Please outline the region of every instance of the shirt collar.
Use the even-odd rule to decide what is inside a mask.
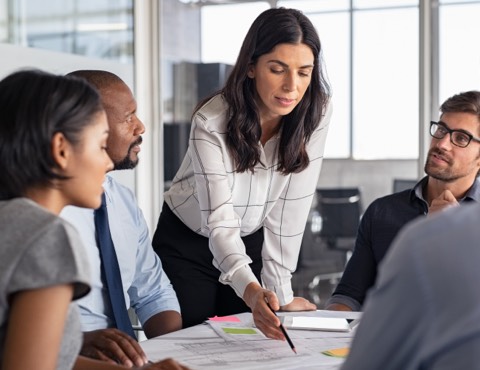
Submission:
[[[464,198],[460,199],[460,202],[465,201],[471,201],[480,202],[480,180],[477,176],[473,184],[467,192]],[[426,185],[428,180],[428,176],[425,176],[414,186],[410,192],[412,198],[417,198],[421,200],[427,202],[423,197],[423,189]]]

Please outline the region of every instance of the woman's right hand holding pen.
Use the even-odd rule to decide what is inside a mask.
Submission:
[[[273,310],[277,311],[280,308],[277,296],[274,292],[262,288],[258,283],[253,282],[248,284],[245,290],[243,299],[250,308],[252,312],[254,322],[257,328],[261,330],[265,336],[272,339],[285,340],[285,338],[279,327],[280,325],[280,319],[272,312],[267,303],[269,303]]]
[[[316,310],[317,306],[304,298],[300,297],[294,297],[293,301],[286,305],[280,307],[276,294],[269,290],[263,288],[257,283],[253,282],[248,284],[245,290],[243,299],[250,308],[252,312],[254,323],[268,338],[280,340],[285,340],[285,337],[279,327],[280,325],[280,320],[272,311],[276,311],[280,310],[287,311],[303,311]]]

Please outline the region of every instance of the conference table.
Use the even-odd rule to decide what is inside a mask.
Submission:
[[[155,361],[169,357],[173,358],[194,370],[199,369],[219,370],[223,369],[240,370],[244,369],[253,370],[257,369],[268,370],[298,370],[302,369],[337,370],[341,367],[355,331],[355,327],[351,330],[342,332],[319,330],[296,330],[291,328],[287,329],[288,334],[295,346],[297,354],[294,353],[286,341],[268,339],[254,326],[251,313],[242,313],[236,315],[218,318],[213,318],[202,324],[140,342],[143,349],[150,360]],[[314,311],[287,313],[278,312],[278,316],[292,316],[292,319],[304,319],[309,317],[344,318],[358,321],[362,313],[354,312],[343,312],[318,310]]]

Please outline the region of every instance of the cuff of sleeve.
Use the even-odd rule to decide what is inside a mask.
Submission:
[[[327,306],[331,304],[341,304],[345,305],[349,307],[354,311],[361,311],[361,304],[356,300],[348,296],[339,294],[336,294],[329,298],[325,304],[325,306]]]
[[[234,290],[239,297],[243,299],[244,292],[248,284],[252,282],[256,282],[260,284],[251,269],[246,265],[238,269],[232,276],[230,281],[226,281],[221,278],[222,283],[231,285]]]
[[[281,285],[273,286],[275,285],[269,286],[265,286],[265,288],[272,291],[276,294],[279,301],[279,306],[283,306],[292,302],[294,297],[291,283],[290,281],[286,283]]]
[[[162,303],[160,306],[158,303],[154,302],[143,307],[137,310],[135,310],[138,318],[142,326],[143,326],[145,322],[153,316],[159,313],[166,311],[176,311],[181,314],[180,306],[177,299],[172,298],[166,299],[164,298]]]

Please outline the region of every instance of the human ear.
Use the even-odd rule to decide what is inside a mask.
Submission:
[[[254,65],[252,64],[250,64],[248,68],[247,75],[249,78],[253,79],[255,76],[254,69]]]
[[[62,133],[58,132],[53,136],[51,143],[52,156],[54,160],[57,165],[61,170],[65,170],[68,165],[68,161],[70,160],[71,152],[71,144]]]

